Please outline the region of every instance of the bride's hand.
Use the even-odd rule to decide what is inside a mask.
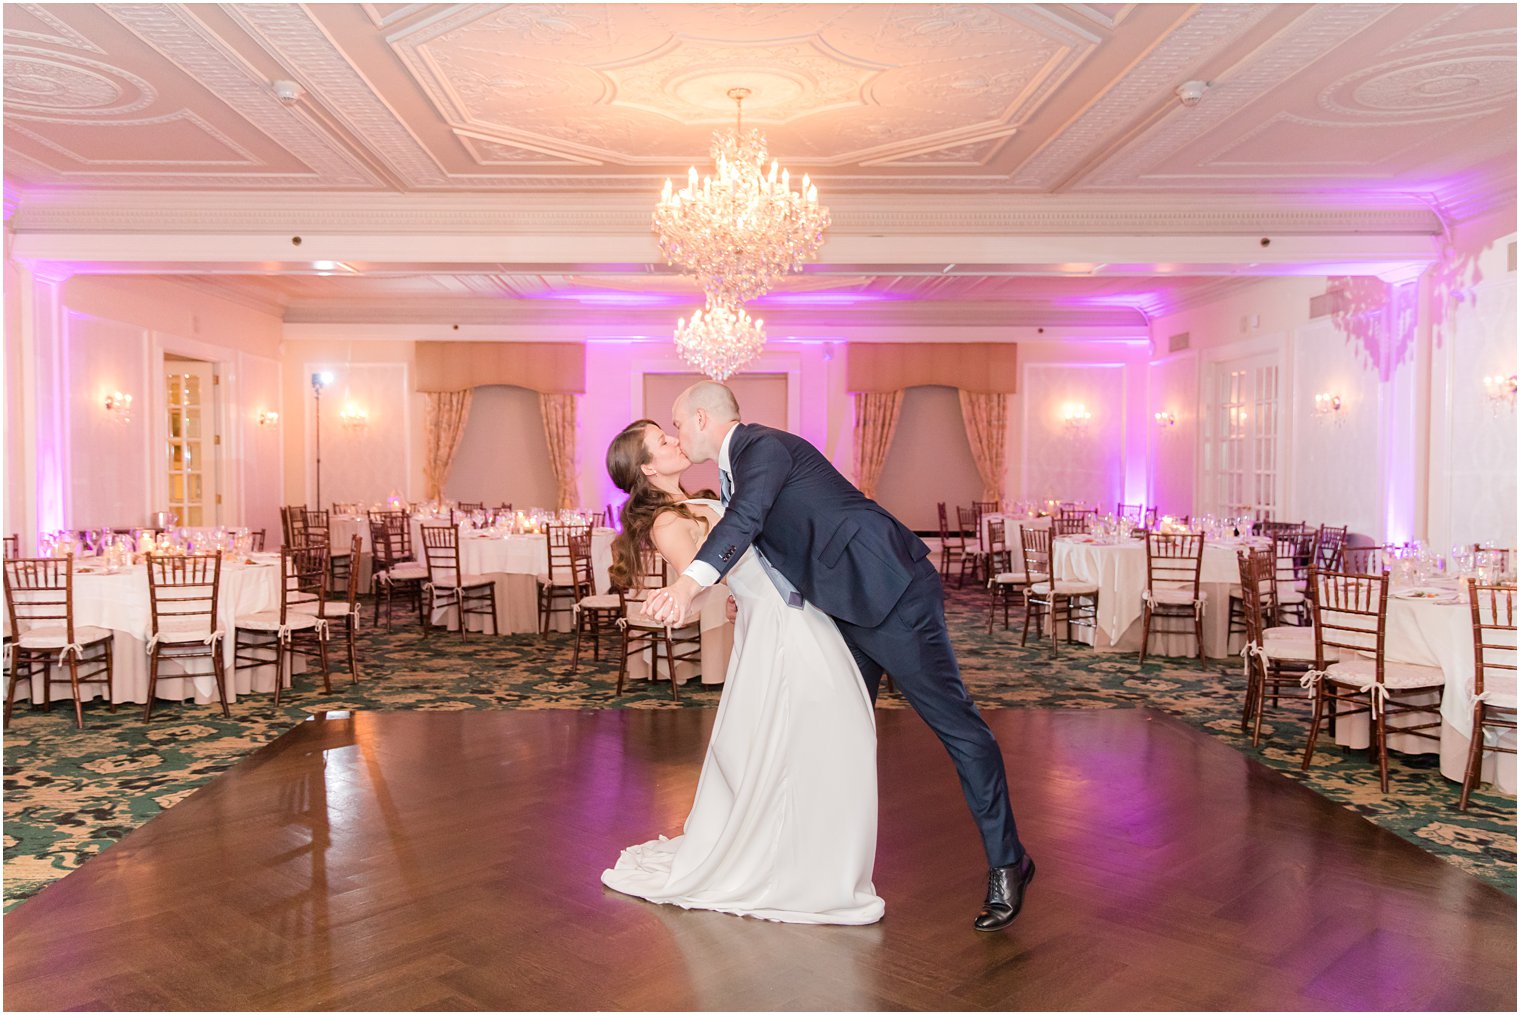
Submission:
[[[737,602],[731,594],[727,600],[725,611],[725,616],[728,622],[733,622],[736,620],[738,612]]]

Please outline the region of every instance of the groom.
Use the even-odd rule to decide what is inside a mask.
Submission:
[[[649,597],[644,612],[658,620],[681,624],[697,591],[718,581],[753,543],[766,570],[791,606],[800,608],[807,600],[834,618],[860,668],[873,702],[884,670],[945,745],[956,766],[966,800],[979,827],[990,866],[986,902],[973,924],[978,931],[1000,931],[1016,918],[1036,868],[1017,837],[999,745],[964,688],[946,628],[941,579],[924,543],[875,502],[863,496],[809,442],[789,433],[739,421],[738,401],[725,385],[704,380],[682,392],[672,409],[680,446],[692,463],[717,459],[726,514],[709,535],[693,563],[675,583]]]

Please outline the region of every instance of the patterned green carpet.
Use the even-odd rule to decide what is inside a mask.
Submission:
[[[5,907],[15,907],[312,713],[333,709],[562,709],[715,707],[720,689],[688,685],[679,704],[670,701],[668,686],[641,685],[620,699],[613,696],[616,668],[605,660],[570,674],[571,635],[460,639],[439,632],[423,640],[414,624],[391,635],[371,630],[362,633],[363,684],[349,686],[346,671],[335,671],[335,695],[322,695],[307,675],[277,711],[268,695],[241,700],[226,721],[213,705],[161,703],[148,725],[130,705],[111,715],[99,702],[87,708],[85,731],[74,730],[69,709],[57,704],[50,715],[20,706],[4,741]],[[1056,662],[1044,650],[1018,648],[1018,617],[1012,631],[986,635],[984,591],[951,592],[948,616],[968,687],[982,708],[1109,708],[1148,705],[1166,710],[1344,806],[1513,895],[1516,890],[1516,800],[1480,790],[1466,814],[1456,811],[1458,786],[1440,776],[1434,755],[1392,755],[1391,791],[1384,797],[1366,753],[1321,745],[1309,774],[1298,771],[1304,728],[1302,704],[1289,702],[1273,716],[1259,752],[1238,731],[1243,682],[1239,664],[1199,666],[1195,661],[1098,654],[1081,646],[1064,647]],[[880,708],[907,707],[900,697],[884,692]]]

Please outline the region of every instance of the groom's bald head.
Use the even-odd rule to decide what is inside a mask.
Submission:
[[[677,398],[672,409],[673,421],[682,449],[692,462],[702,462],[716,458],[723,439],[740,418],[739,405],[731,389],[720,383],[708,380],[698,382],[685,389]]]

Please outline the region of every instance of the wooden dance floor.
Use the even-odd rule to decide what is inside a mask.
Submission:
[[[880,711],[881,832],[876,884],[887,905],[885,921],[868,928],[797,927],[656,906],[604,891],[597,878],[623,845],[678,829],[693,792],[712,711],[343,713],[303,724],[4,918],[5,1005],[8,1009],[1515,1009],[1515,900],[1156,711],[989,711],[1009,763],[1016,814],[1039,869],[1023,914],[1007,933],[981,936],[969,926],[984,889],[984,859],[947,756],[910,711]]]

